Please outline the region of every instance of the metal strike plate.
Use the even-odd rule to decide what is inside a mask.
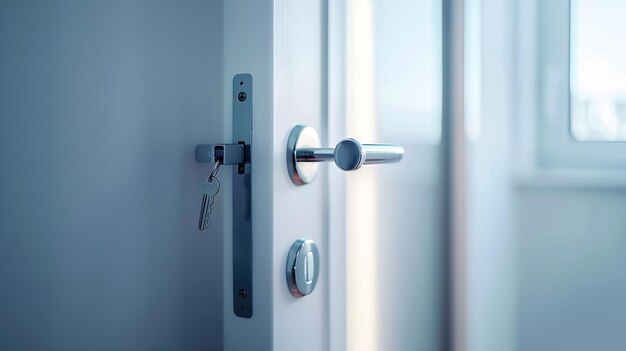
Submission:
[[[253,77],[249,74],[238,74],[233,79],[232,97],[233,113],[233,144],[205,144],[196,146],[196,162],[215,162],[219,160],[222,165],[235,165],[237,169],[232,172],[232,179],[233,209],[232,213],[233,235],[233,307],[236,316],[250,318],[253,314],[253,297],[252,274],[253,253],[252,240],[252,209],[251,205],[252,197],[251,180],[252,172],[251,157],[253,98]]]
[[[242,155],[244,162],[237,162],[237,171],[232,171],[233,201],[232,221],[233,225],[233,306],[235,315],[240,317],[251,318],[253,314],[253,296],[252,276],[253,256],[252,235],[253,231],[252,222],[252,208],[251,204],[252,196],[252,170],[250,148],[252,141],[253,86],[253,77],[249,74],[238,74],[233,79],[232,103],[233,107],[233,142],[242,146],[244,150],[224,146],[224,160],[229,162],[232,157],[240,161],[239,155]]]

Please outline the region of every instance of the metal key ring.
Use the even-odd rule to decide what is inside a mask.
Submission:
[[[221,187],[221,184],[218,178],[217,177],[213,177],[213,179],[209,179],[209,182],[216,181],[217,183],[217,187],[214,194],[213,195],[213,202],[215,197],[218,194]]]
[[[222,162],[218,159],[215,163],[215,164],[208,178],[210,180],[214,179],[219,170],[221,163]],[[219,182],[218,180],[218,184],[219,186]]]

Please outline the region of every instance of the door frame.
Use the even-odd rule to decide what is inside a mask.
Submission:
[[[465,119],[465,0],[442,0],[443,48],[443,81],[442,108],[443,118],[442,139],[444,150],[446,197],[444,215],[447,252],[445,254],[447,266],[446,287],[447,296],[446,317],[443,326],[446,350],[467,351],[467,305],[466,301],[467,253],[467,190],[466,149],[467,145]]]

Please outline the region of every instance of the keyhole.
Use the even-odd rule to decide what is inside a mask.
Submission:
[[[310,284],[312,283],[315,272],[315,267],[313,254],[312,252],[308,252],[306,256],[305,263],[305,278],[306,284]]]

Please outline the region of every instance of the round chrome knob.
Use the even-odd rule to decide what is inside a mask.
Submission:
[[[362,144],[358,141],[352,138],[348,138],[341,141],[337,144],[334,150],[334,161],[337,167],[345,171],[351,171],[359,169],[363,165],[366,158],[366,152]]]

